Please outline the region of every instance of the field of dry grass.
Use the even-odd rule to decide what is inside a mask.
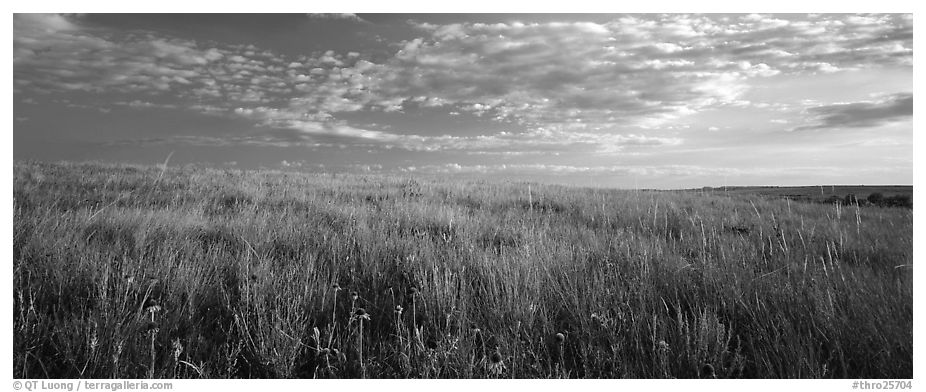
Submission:
[[[14,165],[13,279],[14,377],[167,378],[361,378],[544,378],[548,377],[665,378],[705,378],[709,364],[718,378],[912,378],[912,209],[852,207],[714,194],[581,189],[525,183],[431,180],[397,177],[304,174],[126,166],[19,162]]]

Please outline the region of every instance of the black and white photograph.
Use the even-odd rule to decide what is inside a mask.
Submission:
[[[401,379],[471,380],[532,379],[674,380],[704,387],[730,380],[840,380],[840,389],[912,389],[914,369],[913,244],[913,13],[225,13],[217,4],[211,13],[12,13],[12,110],[11,292],[12,380],[17,390],[66,390],[73,380],[83,389],[172,389],[189,379]]]

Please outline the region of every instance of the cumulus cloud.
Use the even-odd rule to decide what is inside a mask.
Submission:
[[[680,138],[648,136],[632,134],[628,135],[606,133],[574,132],[559,130],[533,130],[525,132],[500,132],[496,134],[464,137],[448,135],[434,136],[405,135],[394,140],[397,148],[418,151],[455,151],[506,152],[527,151],[547,153],[566,152],[591,153],[607,155],[620,153],[628,148],[641,148],[678,145],[682,143]]]
[[[851,128],[874,127],[888,123],[907,119],[913,116],[913,93],[897,93],[875,101],[867,101],[815,106],[805,110],[806,115],[810,118],[811,124],[793,128],[797,131],[805,130]]]
[[[306,139],[327,136],[381,143],[383,147],[422,151],[568,151],[615,155],[629,149],[680,145],[683,135],[642,133],[703,110],[725,105],[739,106],[751,80],[798,74],[831,73],[877,66],[912,67],[912,19],[903,15],[814,15],[808,16],[728,15],[621,15],[608,22],[480,23],[427,24],[412,22],[420,36],[396,44],[393,56],[374,60],[357,52],[341,53],[331,51],[286,57],[251,45],[205,44],[143,31],[115,34],[84,26],[78,17],[18,14],[14,16],[14,82],[17,90],[140,93],[188,102],[185,109],[250,120],[279,142],[306,143]],[[457,117],[467,114],[516,126],[518,130],[481,136],[438,135],[436,131],[418,136],[354,126],[338,118],[346,113],[366,111],[399,112],[409,109],[442,108]],[[814,123],[799,129],[866,126],[906,116],[905,102],[912,107],[912,96],[873,102],[823,106],[806,110]],[[312,14],[308,17],[360,21],[354,14]],[[149,107],[141,101],[127,106],[138,108]]]
[[[872,23],[861,23],[843,14],[785,19],[762,15],[724,16],[669,15],[665,16],[622,16],[609,23],[501,23],[415,24],[431,35],[406,41],[386,66],[390,76],[379,91],[390,96],[424,96],[481,116],[514,120],[527,125],[553,127],[580,123],[590,128],[613,125],[635,125],[656,126],[715,105],[732,104],[747,90],[748,79],[800,73],[823,73],[881,65],[912,65],[912,25],[900,15],[883,15],[861,18]]]
[[[80,90],[94,92],[112,92],[167,91],[180,86],[189,86],[203,75],[198,69],[222,56],[214,51],[197,49],[192,41],[153,38],[117,40],[100,36],[61,15],[45,15],[15,14],[14,19],[14,80],[27,82],[40,91]]]

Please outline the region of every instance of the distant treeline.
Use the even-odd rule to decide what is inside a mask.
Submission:
[[[885,196],[879,192],[868,194],[868,198],[861,198],[851,193],[843,197],[835,195],[822,200],[826,203],[840,203],[844,205],[853,205],[857,204],[861,206],[870,205],[884,207],[897,207],[912,208],[913,204],[912,195],[906,194],[902,194],[891,196]]]

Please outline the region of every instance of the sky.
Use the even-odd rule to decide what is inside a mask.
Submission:
[[[913,184],[913,19],[911,14],[524,14],[15,14],[13,18],[13,156],[15,160],[128,162],[146,164],[196,164],[225,168],[524,180],[575,185],[626,188],[683,188],[730,185]]]

